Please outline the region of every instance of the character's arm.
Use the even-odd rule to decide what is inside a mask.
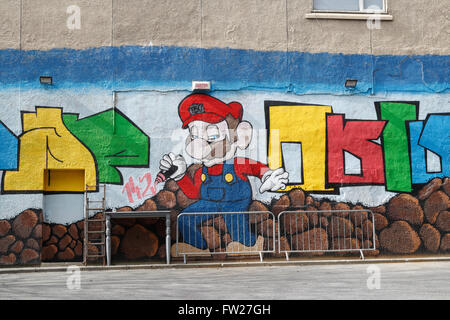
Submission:
[[[202,170],[200,167],[195,173],[193,179],[191,179],[188,175],[184,175],[181,179],[177,181],[177,183],[188,198],[195,199],[199,199],[200,197],[200,188],[202,183],[201,178]]]
[[[276,191],[280,189],[284,189],[288,181],[288,174],[283,168],[279,168],[275,170],[270,170],[267,165],[261,163],[257,161],[245,158],[236,158],[235,163],[236,173],[241,177],[250,175],[255,176],[260,178],[262,182],[260,189],[259,190],[261,194],[267,191]],[[246,177],[242,179],[246,180]]]
[[[172,166],[176,166],[177,170],[169,177],[174,180],[175,180],[182,190],[188,197],[192,199],[196,199],[200,197],[201,176],[202,170],[197,170],[194,175],[194,179],[191,179],[186,173],[187,169],[187,165],[182,155],[175,155],[172,153],[164,155],[160,162],[160,169],[164,171],[168,171]]]
[[[246,180],[247,180],[247,176],[255,176],[261,179],[264,174],[269,170],[268,166],[260,162],[251,159],[245,158],[235,158],[235,161],[234,161],[236,173],[241,179]]]

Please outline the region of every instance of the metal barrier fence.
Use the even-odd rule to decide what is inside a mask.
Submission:
[[[186,256],[207,256],[213,254],[225,254],[230,256],[247,255],[259,255],[262,262],[263,257],[263,253],[275,252],[275,244],[276,232],[275,230],[276,220],[273,213],[268,211],[254,211],[252,212],[213,212],[191,213],[182,213],[178,215],[177,220],[176,253],[176,257],[183,256],[186,264]],[[182,239],[182,243],[179,238],[181,233]]]
[[[284,211],[279,214],[278,219],[278,253],[285,253],[287,261],[289,258],[289,253],[315,253],[334,252],[349,253],[355,251],[359,251],[362,259],[364,259],[363,251],[368,250],[376,250],[376,246],[375,242],[376,238],[374,216],[371,210],[322,210],[318,211],[299,210],[297,211]]]

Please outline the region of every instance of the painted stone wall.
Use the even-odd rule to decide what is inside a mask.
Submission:
[[[42,236],[43,218],[42,220],[42,210],[33,209],[29,209],[20,213],[13,219],[8,220],[4,219],[0,220],[0,265],[23,264],[38,264],[41,262]]]
[[[387,204],[374,207],[366,207],[362,205],[317,199],[300,189],[294,189],[270,203],[266,203],[254,200],[249,207],[249,211],[270,211],[274,213],[275,221],[267,216],[252,222],[252,231],[264,237],[264,250],[273,250],[272,234],[266,230],[271,230],[274,223],[276,232],[281,228],[281,250],[300,250],[309,246],[321,249],[336,249],[347,241],[353,241],[352,248],[368,249],[373,247],[374,240],[376,251],[364,251],[365,255],[444,254],[450,251],[450,215],[449,211],[450,179],[435,178],[414,195],[402,193],[392,198]],[[112,256],[114,261],[127,260],[164,260],[166,255],[165,232],[165,219],[146,218],[144,219],[128,219],[112,221]],[[83,236],[83,220],[69,225],[43,224],[43,238],[42,261],[82,261],[82,249],[80,241]],[[175,226],[177,214],[195,201],[188,198],[173,180],[169,180],[157,195],[145,201],[133,210],[131,207],[121,207],[118,211],[172,210],[171,223]],[[217,253],[219,247],[224,249],[232,241],[223,217],[219,216],[214,221],[210,220],[204,223],[202,233],[210,249]],[[278,224],[278,215],[285,210],[315,211],[320,210],[344,210],[344,212],[329,214],[320,217],[313,212],[307,214],[306,224],[294,230],[287,220],[283,220]],[[376,235],[375,240],[367,230],[372,230],[372,213],[365,213],[362,218],[347,210],[368,209],[372,211],[374,216]],[[331,221],[337,219],[348,228],[335,230],[333,234],[324,232],[325,228]],[[355,255],[360,252],[332,252],[325,255]],[[211,257],[217,259],[234,259],[226,254],[216,254]],[[324,255],[324,251],[311,254],[293,254],[297,256]],[[171,238],[174,245],[176,237],[176,229],[172,228]],[[305,238],[312,239],[307,245],[297,240]],[[91,246],[90,251],[95,254],[97,249]],[[278,254],[268,254],[268,256],[283,257]],[[275,247],[279,245],[276,238]],[[193,166],[189,172],[195,171]],[[358,228],[362,225],[368,228]]]

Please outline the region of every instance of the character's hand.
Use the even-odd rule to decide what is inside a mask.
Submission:
[[[286,188],[286,184],[288,183],[288,176],[289,176],[288,172],[285,172],[283,168],[279,168],[275,170],[269,170],[261,177],[262,184],[259,190],[261,194],[262,193],[270,190],[271,191],[277,191],[277,190]]]
[[[170,178],[175,180],[176,181],[180,180],[184,176],[187,169],[187,165],[185,160],[182,155],[177,155],[176,157],[173,153],[169,153],[169,154],[164,155],[160,162],[160,170],[165,171],[167,171],[174,165],[178,167],[176,171],[170,176]]]

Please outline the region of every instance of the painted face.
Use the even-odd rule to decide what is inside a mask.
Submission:
[[[238,136],[239,132],[230,127],[228,122],[225,120],[218,123],[210,123],[202,121],[194,121],[188,124],[189,131],[189,135],[186,140],[186,152],[193,158],[202,161],[205,166],[209,167],[233,158],[237,149],[239,140],[249,140],[246,133],[241,133],[242,139]]]

